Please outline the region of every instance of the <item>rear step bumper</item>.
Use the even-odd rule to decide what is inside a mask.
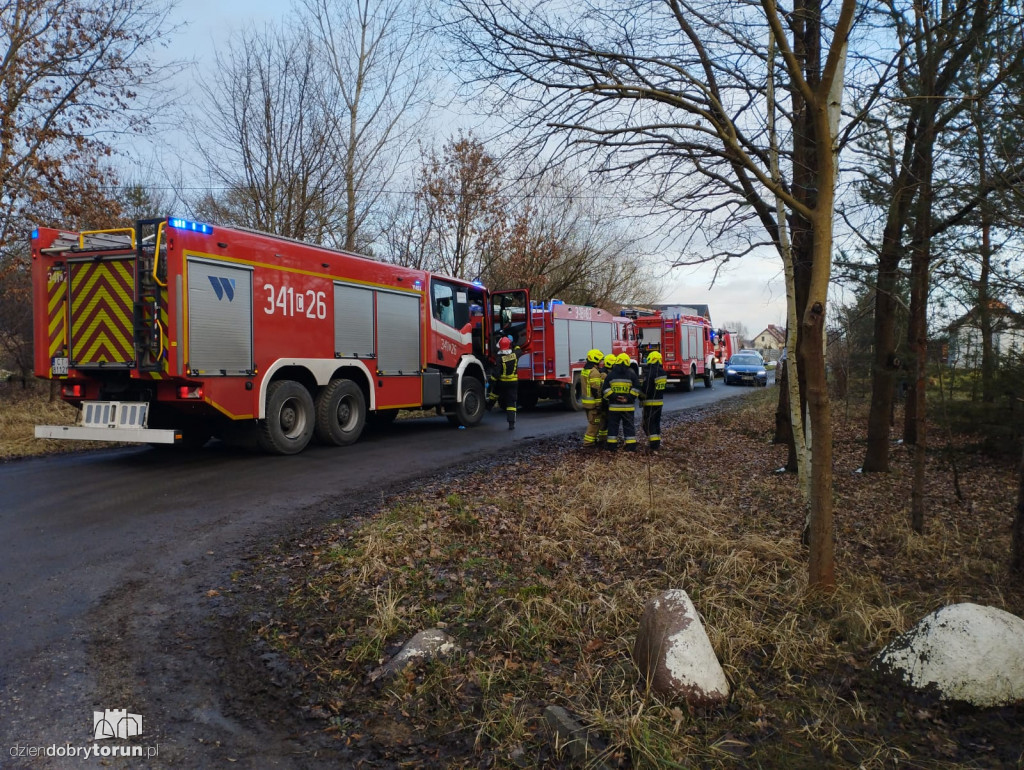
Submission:
[[[176,443],[176,438],[181,439],[181,433],[170,429],[128,428],[87,427],[79,426],[35,426],[35,438],[42,438],[112,442],[172,444]]]

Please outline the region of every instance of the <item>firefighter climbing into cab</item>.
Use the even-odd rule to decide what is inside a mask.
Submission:
[[[637,373],[632,369],[630,355],[621,352],[615,359],[616,363],[608,373],[605,382],[603,393],[608,405],[608,426],[607,449],[613,451],[617,450],[619,442],[619,430],[621,425],[626,451],[636,451],[635,424],[635,400],[640,394]]]
[[[511,338],[503,336],[498,340],[497,363],[490,376],[490,392],[488,398],[491,403],[497,401],[501,409],[505,411],[508,424],[508,430],[514,430],[516,421],[516,405],[518,393],[518,361],[520,349],[516,346],[513,350]]]
[[[599,440],[607,437],[607,416],[603,408],[602,399],[603,386],[606,375],[604,368],[605,355],[599,349],[593,349],[588,352],[586,362],[581,373],[582,404],[587,420],[587,426],[583,439],[583,448],[592,449],[597,447]],[[603,430],[604,436],[600,436]]]

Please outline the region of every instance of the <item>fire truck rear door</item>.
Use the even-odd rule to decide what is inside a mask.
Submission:
[[[120,256],[111,258],[81,260],[69,259],[70,332],[69,341],[71,366],[84,367],[130,367],[135,363],[134,326],[135,277],[136,263],[133,256]]]

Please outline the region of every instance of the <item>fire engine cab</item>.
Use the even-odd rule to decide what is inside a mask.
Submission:
[[[75,232],[39,227],[31,236],[36,376],[60,380],[62,397],[82,410],[78,426],[36,426],[36,437],[200,446],[212,436],[252,435],[263,450],[281,455],[302,452],[314,435],[322,442],[342,446],[357,441],[369,417],[389,421],[402,409],[434,408],[453,423],[468,427],[479,423],[485,411],[485,370],[499,334],[513,333],[524,352],[530,348],[529,299],[526,291],[492,292],[476,284],[258,232],[171,218],[139,221],[133,229]]]

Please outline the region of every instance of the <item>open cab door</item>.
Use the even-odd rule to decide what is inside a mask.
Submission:
[[[512,337],[513,348],[518,346],[522,353],[529,352],[531,339],[531,316],[529,292],[525,289],[490,293],[490,314],[489,327],[491,332],[488,350],[493,358],[496,354],[497,342],[501,336]]]

